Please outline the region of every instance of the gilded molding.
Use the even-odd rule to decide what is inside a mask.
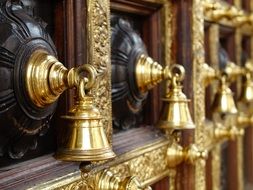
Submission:
[[[167,146],[163,146],[156,150],[153,150],[142,155],[132,159],[128,161],[118,165],[110,168],[113,173],[118,174],[118,176],[123,178],[129,176],[135,176],[145,185],[149,185],[153,183],[149,180],[155,177],[157,177],[163,174],[164,173],[163,177],[167,175],[167,171],[166,156]]]
[[[253,29],[253,25],[248,23],[252,22],[252,13],[248,14],[240,8],[241,4],[240,0],[235,0],[235,5],[231,5],[221,0],[205,0],[203,1],[204,7],[204,14],[205,20],[217,23],[221,25],[222,25],[235,28],[241,28],[244,33],[248,34],[252,33]],[[245,18],[249,19],[244,24],[240,24],[241,20],[240,18]],[[212,15],[216,14],[216,17],[218,12],[222,15],[223,14],[225,15],[216,18]]]
[[[251,37],[250,40],[250,46],[252,49],[253,45],[253,37]],[[253,57],[253,51],[250,51],[250,57]]]
[[[58,188],[55,189],[60,190],[77,190],[81,189],[90,190],[86,188],[86,186],[85,182],[81,179],[79,180],[74,182],[68,185]]]
[[[164,40],[165,46],[165,65],[170,65],[172,62],[171,57],[172,59],[172,50],[171,52],[172,44],[172,16],[173,18],[172,11],[172,4],[170,0],[168,2],[167,0],[163,7],[164,9],[164,28],[165,42]]]
[[[237,172],[238,190],[243,190],[244,188],[244,175],[243,170],[244,166],[243,162],[243,147],[244,149],[243,142],[243,135],[242,137],[238,136],[236,140],[237,158]],[[241,65],[242,66],[241,58],[242,52],[242,50],[243,52],[241,43],[242,41],[242,32],[240,28],[237,28],[235,34],[235,42],[236,60],[237,64]],[[239,92],[238,95],[240,94],[240,89],[242,88],[242,84],[241,80],[237,80],[237,92]]]
[[[177,172],[176,174],[176,169],[171,169],[169,172],[169,189],[172,190],[176,190],[176,176]]]
[[[244,165],[243,148],[244,150],[243,141],[244,143],[243,138],[244,136],[240,137],[238,137],[237,140],[237,163],[238,179],[238,190],[243,190],[244,188],[244,175],[243,168],[244,170]]]
[[[218,145],[214,147],[211,153],[212,155],[212,162],[211,160],[212,164],[212,189],[215,190],[219,190],[222,188],[220,187],[221,181],[221,145]]]
[[[54,189],[61,190],[66,190],[77,189],[82,186],[81,172],[80,171],[76,171],[76,172],[71,173],[64,176],[59,177],[41,184],[39,184],[33,187],[27,189],[30,190],[38,190],[36,189],[50,190]]]
[[[117,177],[122,178],[129,176],[136,176],[141,181],[144,186],[152,184],[158,181],[167,176],[175,175],[174,170],[170,171],[167,167],[166,160],[166,156],[167,150],[169,143],[167,139],[163,139],[153,143],[137,149],[126,153],[119,156],[115,159],[109,162],[103,164],[92,169],[89,176],[95,176],[94,173],[98,173],[104,170],[104,169],[108,169],[117,175]],[[71,174],[66,175],[36,186],[29,190],[44,189],[71,190],[75,190],[87,187],[85,180],[81,177],[81,173],[78,171]],[[89,185],[95,183],[92,178],[88,183]]]
[[[221,175],[221,144],[218,143],[218,144],[214,146],[212,152],[211,150],[212,158],[211,164],[212,166],[212,186],[213,190],[218,190],[222,187],[220,187],[221,181],[220,177]],[[217,55],[219,51],[219,25],[217,24],[212,24],[209,29],[209,34],[210,56],[210,60],[211,64],[213,67],[218,69],[219,67],[219,59]],[[215,85],[213,84],[212,86],[213,88],[217,88],[217,84]],[[214,92],[211,92],[211,97],[214,97]],[[215,39],[215,43],[214,41]]]
[[[98,107],[100,111],[102,116],[104,117],[103,122],[103,126],[105,127],[109,141],[111,141],[112,137],[112,118],[111,87],[111,76],[110,53],[110,4],[109,0],[87,0],[88,14],[87,28],[88,38],[88,63],[93,65],[96,69],[100,77],[99,82],[93,92],[95,96],[95,101],[96,107]]]
[[[203,124],[205,117],[205,89],[203,85],[202,77],[199,74],[205,61],[204,34],[204,8],[202,0],[193,0],[192,11],[192,38],[193,46],[192,44],[193,62],[193,87],[194,113],[196,129],[195,130],[195,142],[198,147],[203,150],[205,149],[204,145],[205,139],[205,132]],[[195,165],[195,189],[202,190],[206,189],[205,169],[206,161],[204,160],[198,160]]]

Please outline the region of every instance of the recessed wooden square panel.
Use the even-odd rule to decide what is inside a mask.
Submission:
[[[161,3],[138,2],[114,0],[115,1],[111,1],[111,11],[112,17],[116,17],[121,18],[129,22],[134,31],[140,36],[144,43],[146,47],[148,55],[161,64],[165,63],[162,57],[163,50],[162,37],[162,15],[161,11],[162,5]],[[132,117],[128,119],[125,128],[137,127],[143,125],[149,124],[150,125],[155,123],[158,119],[160,113],[161,101],[161,87],[158,86],[151,90],[142,110],[138,115],[138,117]],[[115,126],[113,127],[121,128],[122,123],[123,123],[121,118],[119,123],[117,117],[113,117]],[[114,104],[112,108],[115,108]]]
[[[235,47],[235,33],[233,28],[226,27],[224,26],[220,26],[220,44],[222,48],[224,48],[227,53],[230,60],[234,62],[236,61],[236,57],[235,52],[236,52]]]
[[[204,37],[205,39],[204,43],[205,51],[205,63],[206,63],[211,66],[212,66],[210,54],[211,49],[210,47],[211,43],[215,42],[217,40],[213,39],[213,41],[210,41],[210,37],[211,33],[210,28],[212,24],[208,22],[205,22],[205,26],[204,29],[205,33]],[[207,111],[211,109],[211,102],[212,96],[211,91],[212,93],[211,87],[209,84],[206,88],[205,93],[205,110],[207,119],[209,119],[211,120],[212,115],[210,111]]]
[[[250,36],[243,36],[242,39],[241,43],[242,51],[241,60],[241,64],[244,65],[248,58],[249,59],[250,59],[251,51],[251,40]]]
[[[241,0],[241,5],[242,9],[244,9],[246,11],[250,12],[250,6],[251,8],[250,2],[251,4],[251,0]]]

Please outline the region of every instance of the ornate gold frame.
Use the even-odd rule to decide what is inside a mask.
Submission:
[[[222,25],[230,27],[235,28],[235,33],[236,61],[241,64],[240,56],[242,51],[241,46],[241,40],[243,35],[248,35],[252,36],[253,25],[251,24],[245,24],[241,26],[238,25],[233,18],[227,20],[226,18],[217,20],[213,19],[210,15],[210,5],[215,2],[221,9],[221,13],[225,7],[220,4],[224,4],[224,2],[215,0],[207,0],[203,1],[199,0],[194,0],[193,5],[193,30],[192,34],[193,44],[193,74],[194,78],[193,82],[194,90],[194,103],[196,130],[195,136],[196,144],[200,144],[205,150],[205,147],[208,143],[208,139],[205,144],[204,140],[209,138],[206,138],[207,132],[201,124],[205,118],[203,114],[205,111],[205,100],[204,93],[205,89],[201,88],[201,78],[198,74],[201,68],[205,61],[204,44],[204,22],[208,21],[212,23],[209,29],[211,34],[212,42],[210,46],[210,58],[212,63],[216,68],[218,64],[218,59],[217,55],[218,49],[219,29],[219,25]],[[216,190],[221,189],[220,174],[221,170],[221,145],[217,143],[211,151],[212,157],[212,189]],[[243,137],[237,137],[237,152],[238,150],[237,158],[238,162],[237,167],[238,189],[243,190]],[[206,189],[206,185],[205,172],[206,168],[204,162],[196,164],[195,177],[195,189]],[[238,16],[240,13],[243,18],[248,16],[244,11],[242,14],[241,7],[241,1],[235,0],[234,6],[229,6],[238,10]],[[251,38],[251,47],[253,47],[252,44],[252,37]],[[251,2],[251,10],[253,5]]]
[[[93,93],[96,98],[96,105],[101,111],[101,113],[105,118],[103,123],[107,130],[107,135],[112,139],[111,93],[110,36],[110,4],[109,0],[87,0],[88,14],[87,28],[88,34],[88,62],[94,66],[99,73],[107,73],[104,75],[99,75],[102,79]],[[160,140],[119,156],[114,160],[104,164],[105,167],[118,174],[122,177],[130,175],[134,175],[138,177],[144,185],[149,185],[160,180],[166,176],[170,176],[170,189],[175,189],[175,179],[176,173],[174,169],[169,170],[166,166],[166,153],[169,143],[167,139]],[[200,150],[205,150],[208,146],[210,142],[206,140],[208,135],[203,125],[205,118],[205,87],[202,85],[203,79],[200,73],[205,62],[204,31],[204,26],[205,20],[214,21],[208,15],[205,8],[207,3],[213,2],[213,0],[193,0],[192,9],[192,29],[191,33],[192,37],[193,86],[194,118],[196,126],[195,135],[195,143]],[[148,2],[162,3],[163,23],[165,62],[168,65],[173,62],[171,54],[172,40],[171,41],[172,31],[172,6],[170,0],[144,0]],[[81,172],[77,171],[69,174],[36,186],[30,189],[59,189],[63,190],[74,189],[82,186],[84,182],[81,177]],[[220,145],[216,145],[211,153],[213,157],[212,162],[213,173],[212,184],[214,190],[220,189],[220,167],[221,153]],[[202,190],[206,190],[206,161],[202,160],[197,160],[195,168],[195,189]],[[210,27],[214,39],[219,39],[219,23],[231,27],[236,27],[234,23],[226,20],[220,20]],[[240,164],[238,166],[238,179],[242,182],[242,152],[243,148],[241,136],[238,140],[238,159]],[[252,26],[245,26],[236,30],[236,44],[240,43],[242,34],[248,34],[247,30],[253,31]],[[212,63],[219,63],[216,54],[218,46],[214,43],[210,48],[211,54]],[[241,54],[241,49],[237,48],[237,55]],[[243,184],[239,184],[239,189],[243,189]],[[240,7],[239,1],[236,1],[236,6]],[[145,170],[141,167],[145,165]],[[250,43],[253,44],[253,39]]]
[[[196,124],[195,135],[195,142],[197,146],[201,149],[205,149],[205,137],[206,135],[202,124],[205,118],[205,89],[202,84],[202,78],[199,74],[205,61],[204,42],[204,8],[202,5],[202,0],[194,0],[193,2],[192,15],[192,19],[193,23],[192,28],[192,37],[193,43],[192,41],[193,63],[193,92],[194,110],[195,126]],[[195,169],[195,189],[205,190],[206,182],[205,174],[206,170],[206,161],[200,160],[196,162]]]
[[[96,87],[93,92],[95,96],[95,103],[97,107],[101,110],[101,114],[103,117],[103,125],[107,131],[109,142],[112,138],[112,118],[111,87],[111,76],[110,53],[110,20],[109,22],[110,16],[110,5],[109,1],[95,0],[87,0],[87,29],[88,33],[87,37],[88,45],[87,44],[88,50],[88,62],[95,67],[101,79]]]

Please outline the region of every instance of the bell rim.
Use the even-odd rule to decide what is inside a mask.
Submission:
[[[234,108],[228,111],[227,112],[227,108],[226,111],[223,110],[219,108],[215,109],[213,109],[213,112],[219,114],[235,115],[237,115],[239,113],[238,110],[239,109]]]
[[[174,98],[176,99],[168,98],[162,98],[162,101],[169,102],[175,102],[184,103],[188,103],[192,101],[189,99],[178,99]]]
[[[111,159],[115,157],[116,157],[116,155],[110,147],[101,149],[83,150],[69,150],[63,149],[58,150],[54,156],[56,159],[64,161],[99,161]]]
[[[180,122],[179,124],[179,122],[175,124],[175,122],[161,121],[156,125],[161,129],[195,129],[196,127],[194,123],[192,122]]]

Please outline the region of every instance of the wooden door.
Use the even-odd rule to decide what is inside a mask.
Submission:
[[[181,190],[229,189],[234,190],[251,189],[253,185],[253,179],[252,166],[253,162],[252,149],[252,138],[253,132],[251,127],[245,128],[245,135],[237,137],[232,141],[226,139],[224,142],[215,144],[207,128],[203,123],[205,118],[212,120],[210,109],[214,94],[217,88],[217,83],[205,88],[201,72],[205,63],[219,70],[219,48],[222,47],[227,54],[230,60],[241,66],[245,66],[245,60],[252,58],[252,31],[253,23],[250,19],[238,22],[240,16],[245,18],[252,13],[253,4],[246,0],[223,1],[199,0],[186,1],[182,0],[128,0],[94,1],[94,11],[89,12],[89,4],[93,1],[69,0],[40,1],[36,0],[20,0],[12,3],[20,2],[29,15],[33,16],[45,26],[55,45],[59,59],[68,69],[89,62],[101,52],[103,56],[98,57],[105,60],[110,71],[114,53],[110,40],[110,31],[106,27],[113,26],[112,20],[116,18],[125,20],[145,44],[147,54],[163,66],[176,63],[185,67],[186,75],[183,85],[185,94],[191,99],[190,110],[196,126],[195,130],[184,130],[180,132],[180,143],[184,148],[194,143],[201,151],[207,150],[208,154],[208,159],[198,159],[193,163],[184,162],[174,168],[168,168],[166,164],[166,152],[172,138],[164,138],[164,132],[157,130],[156,125],[159,120],[162,103],[161,98],[165,95],[168,85],[165,81],[150,90],[144,102],[140,103],[141,111],[119,121],[114,112],[117,106],[117,112],[125,113],[125,107],[126,101],[122,104],[115,104],[111,98],[111,77],[105,78],[99,89],[108,88],[106,92],[106,103],[100,107],[105,113],[110,125],[107,135],[112,142],[114,150],[118,156],[112,161],[107,163],[103,167],[112,168],[117,173],[125,175],[127,169],[123,166],[127,165],[131,175],[137,175],[145,185],[151,185],[154,190],[176,189]],[[75,91],[67,91],[61,97],[47,133],[40,137],[36,136],[34,146],[18,143],[16,147],[23,155],[18,159],[13,159],[6,153],[0,156],[0,189],[41,189],[45,188],[62,189],[80,188],[84,185],[79,168],[79,163],[68,163],[55,160],[52,156],[56,150],[56,140],[59,128],[63,123],[59,116],[66,114],[74,102]],[[90,27],[93,21],[99,23],[102,19],[105,24],[105,36],[99,36]],[[239,98],[243,80],[239,78],[231,87],[236,97]],[[240,10],[245,11],[240,15],[226,15],[224,12],[235,9],[231,14],[239,14]],[[91,47],[89,39],[96,40]],[[105,95],[99,91],[98,99]],[[117,75],[112,68],[112,78]],[[213,13],[217,10],[222,13]],[[4,0],[0,3],[1,7],[5,0]],[[248,111],[252,114],[251,107]],[[90,14],[95,17],[89,18]]]

